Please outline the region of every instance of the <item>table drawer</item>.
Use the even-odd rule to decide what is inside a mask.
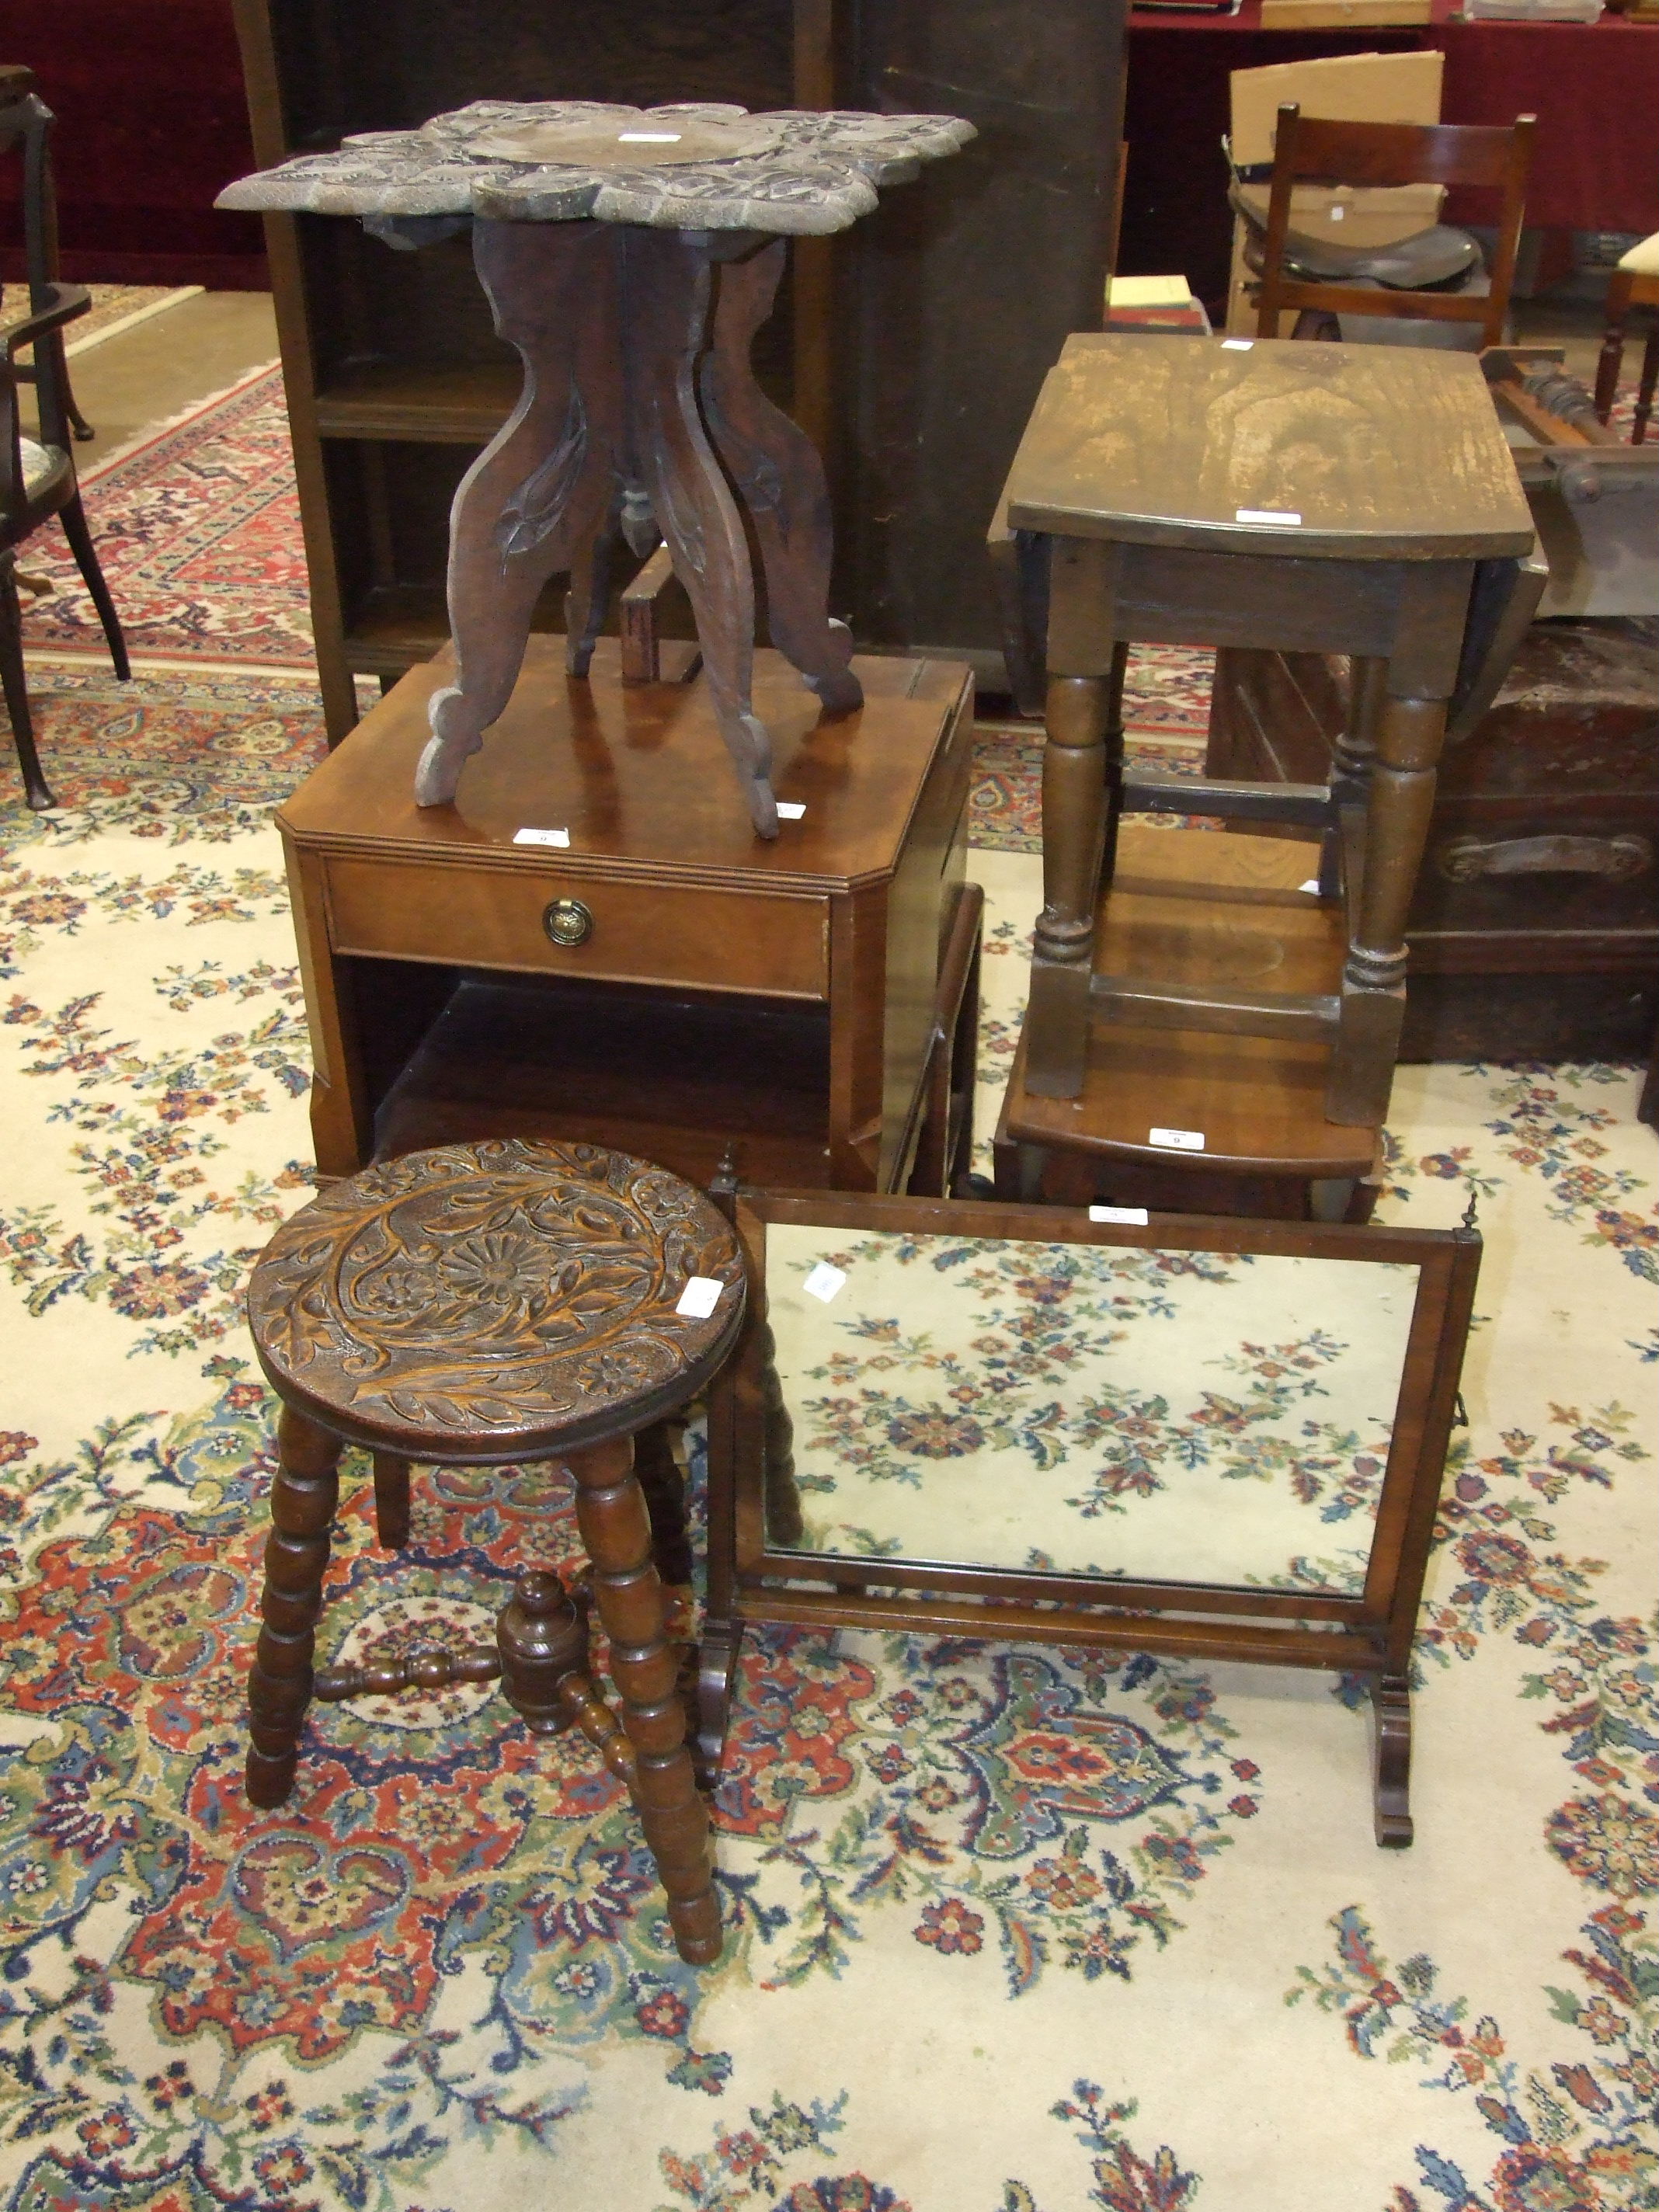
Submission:
[[[438,868],[340,859],[328,863],[331,940],[336,951],[441,962],[452,966],[538,972],[820,1000],[828,997],[828,901],[613,880],[556,870]],[[583,914],[551,917],[585,932],[578,943],[557,943],[549,933],[550,910],[559,902],[579,902]]]

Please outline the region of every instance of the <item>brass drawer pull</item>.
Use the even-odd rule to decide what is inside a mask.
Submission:
[[[1498,841],[1472,836],[1451,840],[1441,847],[1436,857],[1441,874],[1452,882],[1468,882],[1482,877],[1503,877],[1560,872],[1596,875],[1613,880],[1626,880],[1650,872],[1653,864],[1653,848],[1648,839],[1632,832],[1604,837],[1555,834]]]
[[[571,896],[553,899],[546,907],[542,918],[544,933],[553,944],[563,948],[573,948],[584,943],[592,934],[594,924],[592,913],[585,902]]]

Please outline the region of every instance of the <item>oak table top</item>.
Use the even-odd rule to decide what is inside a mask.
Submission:
[[[1532,518],[1476,357],[1433,350],[1267,340],[1199,340],[1188,336],[1073,336],[1046,380],[1007,480],[1007,519],[1014,529],[1160,546],[1370,561],[1516,557],[1532,549]]]

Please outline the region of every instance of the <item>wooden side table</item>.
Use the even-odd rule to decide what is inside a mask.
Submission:
[[[1375,1130],[1385,1115],[1404,1006],[1405,923],[1430,817],[1449,701],[1498,647],[1534,540],[1531,519],[1476,361],[1437,352],[1257,341],[1103,336],[1073,338],[1046,384],[1008,479],[1005,518],[1022,555],[1024,608],[1046,602],[1048,741],[1044,765],[1044,907],[1037,926],[1019,1098],[1012,1091],[1005,1124],[1016,1142],[1051,1143],[1054,1102],[1079,1101],[1078,1132],[1134,1161],[1169,1164],[1165,1140],[1204,1152],[1204,1131],[1160,1127],[1136,1095],[1121,1113],[1088,1078],[1091,1054],[1104,1054],[1133,1093],[1139,1032],[1154,1029],[1167,1056],[1193,1039],[1265,1039],[1326,1052],[1323,1117],[1342,1128]],[[1124,972],[1103,964],[1118,821],[1124,810],[1218,814],[1246,823],[1287,818],[1323,847],[1307,853],[1313,890],[1344,908],[1340,973],[1313,984],[1220,966],[1209,972],[1149,957]],[[1121,698],[1130,641],[1340,651],[1354,657],[1356,708],[1328,785],[1269,787],[1124,775]],[[1262,1125],[1233,1165],[1308,1174],[1309,1133]]]
[[[756,699],[774,735],[780,803],[805,808],[762,844],[726,763],[719,716],[706,681],[623,686],[615,641],[599,641],[587,681],[568,677],[558,640],[531,639],[517,690],[451,808],[421,809],[411,797],[413,767],[428,738],[427,703],[452,672],[444,658],[408,673],[282,809],[315,1064],[313,1119],[318,1166],[329,1177],[430,1145],[497,1136],[582,1139],[647,1158],[706,1186],[730,1143],[744,1178],[782,1187],[901,1188],[919,1141],[942,965],[963,881],[971,760],[971,685],[965,667],[944,662],[860,659],[864,708],[830,722],[779,654],[757,656]]]

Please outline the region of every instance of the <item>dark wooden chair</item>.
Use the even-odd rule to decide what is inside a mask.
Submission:
[[[1604,425],[1609,421],[1620,376],[1626,324],[1632,307],[1659,308],[1659,233],[1644,239],[1623,257],[1609,280],[1605,337],[1598,362],[1595,392],[1595,413]],[[1650,325],[1645,341],[1631,443],[1644,443],[1659,380],[1659,319]]]
[[[684,1558],[684,1529],[654,1532],[635,1464],[635,1437],[681,1407],[710,1380],[735,1344],[744,1304],[743,1264],[731,1225],[702,1194],[664,1170],[599,1146],[496,1139],[413,1153],[331,1186],[279,1230],[252,1272],[247,1310],[259,1364],[283,1404],[258,1648],[250,1680],[249,1800],[268,1808],[286,1801],[295,1779],[301,1729],[309,1702],[501,1677],[506,1698],[536,1733],[579,1727],[629,1787],[665,1889],[678,1948],[690,1964],[712,1963],[722,1945],[705,1811],[696,1786],[659,1567],[665,1547]],[[620,1724],[588,1677],[586,1616],[551,1574],[526,1573],[499,1617],[496,1647],[459,1652],[413,1649],[401,1665],[314,1671],[314,1649],[343,1447],[350,1442],[372,1453],[379,1537],[391,1549],[408,1541],[410,1465],[482,1466],[554,1461],[568,1469],[622,1710]]]
[[[22,200],[24,255],[31,313],[51,304],[44,290],[60,278],[56,200],[51,160],[51,134],[57,118],[39,96],[34,73],[23,65],[0,64],[0,151],[20,143],[25,165],[25,189]],[[76,441],[88,441],[95,433],[77,409],[66,374],[62,375],[61,388],[65,415]],[[19,381],[33,383],[37,372],[33,367],[18,368]]]
[[[1279,106],[1258,303],[1258,337],[1276,337],[1282,312],[1297,308],[1306,317],[1377,316],[1480,325],[1479,347],[1500,343],[1513,283],[1522,221],[1534,117],[1521,115],[1512,127],[1370,123],[1304,117],[1296,103]],[[1286,272],[1291,192],[1298,182],[1386,188],[1421,183],[1481,188],[1500,195],[1495,251],[1485,294],[1298,280]]]
[[[21,320],[0,329],[0,679],[29,805],[39,811],[56,804],[40,767],[27,696],[15,562],[16,550],[52,515],[58,515],[98,612],[118,678],[130,677],[130,664],[114,605],[100,568],[82,503],[73,454],[62,333],[65,325],[88,312],[91,302],[84,288],[44,281],[30,284],[31,312]],[[21,142],[25,150],[25,225],[35,222],[34,206],[47,179],[31,112],[40,105],[33,93],[0,104],[0,150]],[[40,439],[23,435],[19,407],[20,386],[33,380],[38,398]],[[33,368],[19,368],[17,355],[33,347]]]
[[[1075,336],[1047,382],[1012,469],[1000,523],[1014,550],[1012,617],[1045,621],[1015,655],[1047,677],[1042,800],[1044,904],[1035,933],[1031,994],[996,1139],[1000,1195],[1176,1206],[1207,1210],[1347,1212],[1372,1163],[1389,1098],[1404,1009],[1405,932],[1444,740],[1488,701],[1542,591],[1530,514],[1475,359],[1425,350]],[[1327,782],[1267,784],[1125,769],[1121,697],[1130,641],[1238,646],[1316,638],[1352,658],[1352,712]],[[1132,813],[1219,817],[1233,827],[1288,823],[1306,842],[1179,830],[1118,830]],[[1264,1181],[1302,1185],[1293,1207],[1263,1196]],[[1061,1188],[1050,1176],[1067,1159],[1084,1163]],[[1222,1178],[1236,1183],[1233,1207],[1216,1202]]]

